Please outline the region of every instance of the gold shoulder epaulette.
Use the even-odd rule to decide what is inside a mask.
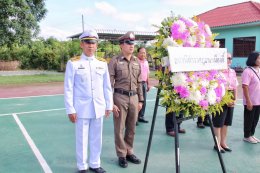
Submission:
[[[107,62],[106,59],[99,57],[95,58],[100,61]]]
[[[69,60],[73,61],[71,62],[75,61],[79,61],[80,60],[80,56],[77,56],[73,57]]]

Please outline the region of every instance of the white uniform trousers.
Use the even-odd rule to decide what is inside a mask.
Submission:
[[[95,118],[91,119],[82,118],[78,118],[76,124],[76,148],[77,166],[79,170],[84,170],[88,169],[88,166],[92,168],[96,168],[100,167],[101,161],[100,163],[100,158],[102,146],[102,137],[103,121],[103,117],[96,119]],[[89,158],[87,157],[88,153],[88,146],[89,148]],[[87,161],[88,158],[88,163]]]

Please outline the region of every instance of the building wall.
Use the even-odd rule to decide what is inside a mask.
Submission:
[[[256,26],[258,25],[254,26],[243,25],[239,27],[224,27],[219,29],[215,28],[212,28],[212,32],[214,33],[218,33],[219,35],[215,38],[218,39],[225,39],[225,46],[229,52],[233,54],[233,38],[242,37],[250,37],[255,36],[256,38],[256,42],[255,49],[256,51],[260,51],[260,25]],[[232,66],[233,67],[240,67],[244,68],[246,65],[246,61],[247,57],[233,57]]]

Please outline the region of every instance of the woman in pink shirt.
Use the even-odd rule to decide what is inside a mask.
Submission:
[[[243,99],[244,109],[244,141],[254,144],[258,143],[260,142],[259,138],[258,140],[254,135],[255,131],[255,129],[259,120],[260,110],[260,57],[259,52],[252,52],[248,57],[246,64],[248,67],[243,71],[242,76]]]
[[[233,102],[227,105],[223,105],[223,113],[222,111],[220,115],[213,116],[212,121],[213,121],[214,129],[215,134],[218,140],[219,148],[221,153],[229,152],[233,151],[228,146],[226,141],[227,137],[228,126],[232,125],[233,114],[235,102],[237,98],[237,91],[238,81],[237,79],[235,70],[231,69],[230,67],[232,63],[232,57],[230,53],[227,53],[227,61],[228,69],[227,69],[222,72],[225,76],[227,82],[226,89],[233,94]],[[217,148],[215,145],[214,149],[217,150]]]

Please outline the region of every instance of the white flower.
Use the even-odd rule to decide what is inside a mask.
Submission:
[[[185,74],[183,73],[175,73],[171,78],[173,86],[181,86],[179,85],[183,86],[187,86],[188,84],[186,81],[187,78]]]
[[[191,24],[192,22],[192,26],[189,27],[189,31],[192,33],[196,33],[195,32],[198,28],[198,24],[194,21],[188,18],[185,20],[188,20]]]
[[[209,81],[207,80],[202,80],[201,83],[202,86],[208,88],[209,84]]]
[[[214,90],[215,89],[209,89],[207,95],[207,101],[208,101],[210,105],[214,105],[216,102],[216,94]]]
[[[200,83],[197,81],[193,81],[191,85],[191,88],[195,90],[200,86]]]
[[[204,35],[199,35],[198,39],[199,45],[202,49],[203,48],[205,47],[206,39]]]
[[[204,28],[205,28],[206,33],[210,36],[212,35],[211,29],[210,29],[209,25],[205,24]]]
[[[214,41],[213,44],[214,49],[215,48],[219,48],[220,44],[219,41]]]
[[[199,90],[193,90],[189,92],[191,93],[190,94],[188,98],[187,99],[191,101],[193,101],[197,104],[199,104],[200,100],[202,100],[202,96]]]
[[[162,58],[161,61],[161,65],[164,67],[169,67],[170,66],[169,57],[166,56]]]
[[[183,21],[179,20],[174,23],[178,24],[180,26],[178,30],[181,34],[182,33],[186,30],[186,25]]]
[[[214,89],[218,87],[218,83],[215,81],[213,83],[213,80],[210,84],[210,89]]]
[[[219,85],[221,86],[222,90],[222,96],[221,96],[222,98],[225,94],[225,88],[224,84]]]
[[[178,45],[178,43],[174,40],[172,38],[168,37],[169,38],[164,39],[162,46],[165,48],[167,48],[169,46],[176,47],[180,47],[180,45]]]
[[[190,47],[194,47],[194,45],[195,45],[197,40],[195,35],[191,36],[190,35],[187,39],[187,43],[188,43],[192,46]]]

